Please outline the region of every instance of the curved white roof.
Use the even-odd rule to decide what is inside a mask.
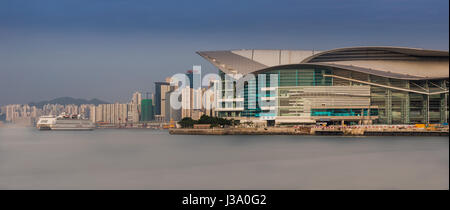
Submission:
[[[447,51],[429,50],[414,48],[393,47],[351,47],[347,48],[342,48],[325,51],[295,50],[241,50],[219,51],[208,51],[196,52],[226,73],[237,73],[246,74],[278,66],[294,64],[302,64],[319,65],[379,75],[393,78],[404,79],[413,79],[418,80],[422,79],[445,78],[449,78],[449,54]]]

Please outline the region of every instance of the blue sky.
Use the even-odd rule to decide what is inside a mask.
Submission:
[[[154,82],[176,73],[184,72],[196,64],[202,65],[204,72],[216,72],[215,68],[194,53],[200,50],[244,49],[311,49],[322,50],[348,46],[389,45],[448,50],[449,42],[449,0],[382,0],[378,1],[330,0],[301,1],[281,0],[203,0],[181,1],[167,0],[163,1],[75,0],[1,0],[0,5],[0,104],[24,103],[64,96],[84,98],[98,98],[112,102],[117,101],[126,102],[135,90],[153,92]]]

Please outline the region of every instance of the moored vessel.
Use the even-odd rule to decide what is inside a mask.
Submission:
[[[36,125],[36,127],[40,130],[64,130],[68,131],[69,130],[92,130],[96,127],[95,126],[90,120],[85,119],[80,115],[67,115],[63,113],[64,114],[62,114],[58,116],[51,115],[43,116],[40,117]]]

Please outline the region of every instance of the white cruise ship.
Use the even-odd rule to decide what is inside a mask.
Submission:
[[[38,121],[36,125],[36,127],[40,130],[92,130],[96,127],[95,126],[90,120],[84,119],[79,115],[67,115],[63,113],[64,114],[62,114],[58,116],[51,115],[47,116],[41,116]]]

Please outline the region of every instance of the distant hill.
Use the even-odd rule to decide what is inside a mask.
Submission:
[[[39,108],[41,108],[46,104],[58,104],[62,105],[73,104],[77,105],[86,104],[96,104],[94,105],[103,104],[108,104],[109,102],[102,101],[98,99],[95,98],[90,100],[82,99],[78,99],[70,97],[60,97],[48,101],[32,102],[28,104],[31,106],[35,106]]]

